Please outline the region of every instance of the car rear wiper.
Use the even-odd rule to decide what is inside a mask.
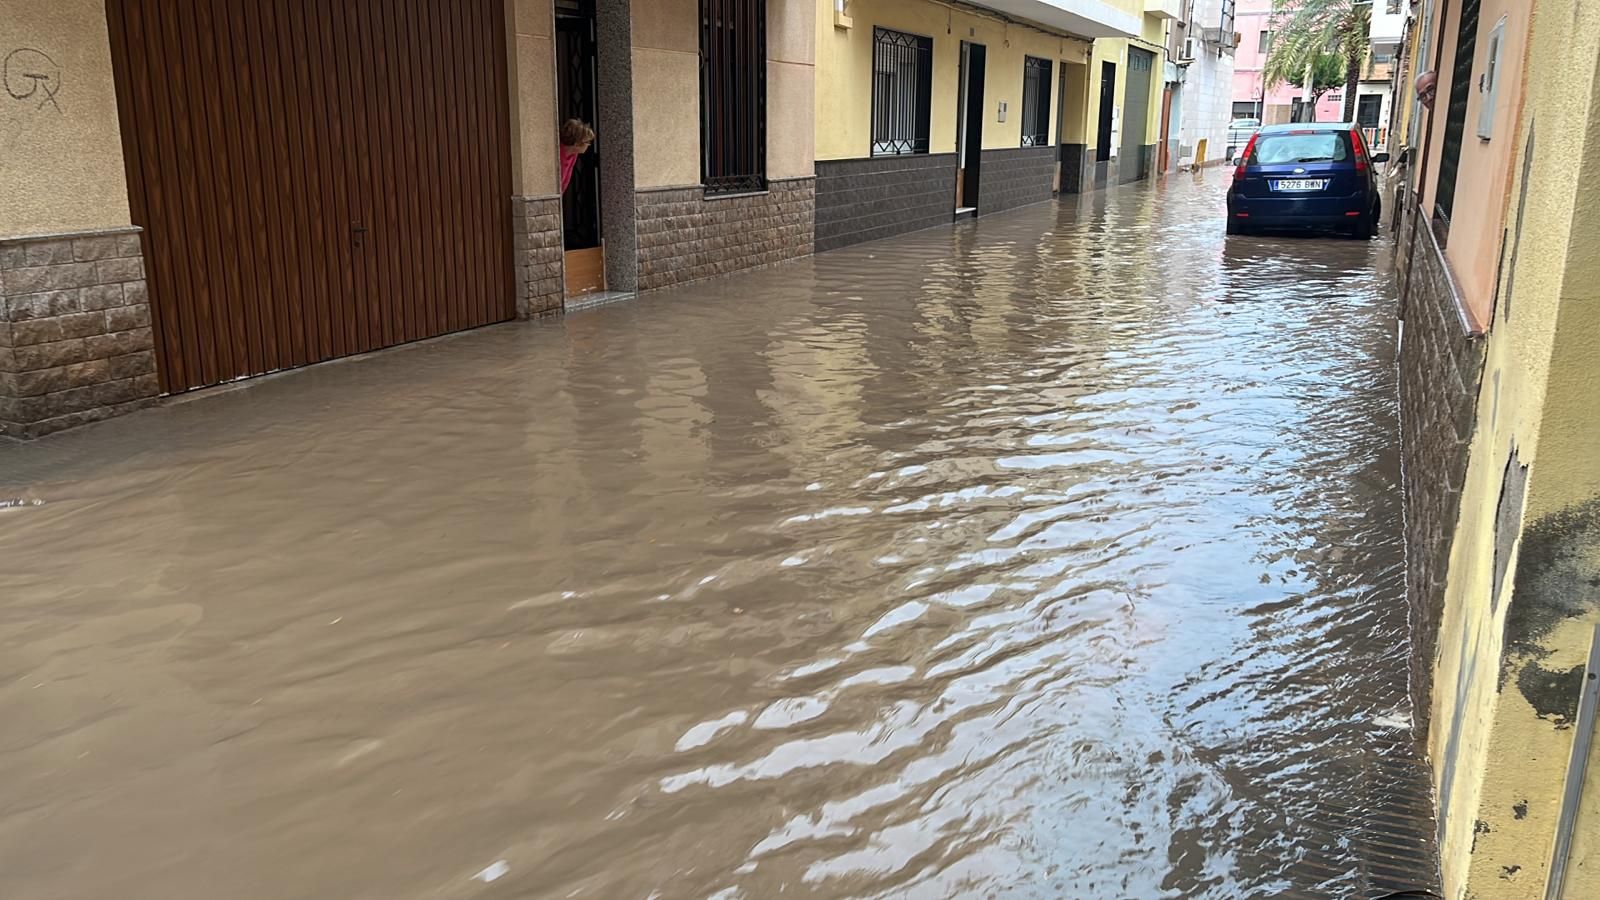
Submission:
[[[1305,163],[1308,162],[1333,161],[1333,157],[1329,156],[1324,156],[1322,157],[1311,157],[1298,159],[1297,162]]]

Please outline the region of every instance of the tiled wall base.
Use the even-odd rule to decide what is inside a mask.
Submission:
[[[652,290],[811,254],[814,245],[815,183],[814,177],[771,181],[768,192],[708,199],[700,186],[640,190],[636,194],[639,290]]]
[[[907,233],[953,221],[957,155],[951,154],[912,154],[816,162],[815,239],[817,252]]]
[[[984,150],[981,157],[978,211],[980,216],[1049,200],[1053,197],[1058,150],[1052,146],[995,150]]]
[[[116,415],[151,404],[160,395],[139,232],[131,229],[55,236],[0,239],[0,436],[31,438]]]
[[[561,200],[559,196],[513,198],[514,255],[517,292],[517,313],[519,318],[528,318],[562,309],[563,291],[563,249],[561,223]]]
[[[1458,308],[1458,298],[1442,258],[1421,214],[1412,204],[1401,225],[1399,255],[1406,261],[1401,301],[1404,330],[1399,359],[1401,455],[1407,553],[1406,592],[1412,608],[1415,640],[1414,681],[1421,697],[1427,697],[1450,555],[1450,538],[1455,526],[1466,473],[1484,355],[1483,339],[1468,332]],[[1426,715],[1426,702],[1417,707]]]

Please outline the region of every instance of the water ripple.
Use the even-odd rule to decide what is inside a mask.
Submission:
[[[9,897],[456,897],[489,890],[526,897],[1354,897],[1369,889],[1361,808],[1411,754],[1396,462],[1392,323],[1380,245],[1337,240],[1223,239],[1219,183],[1182,179],[920,233],[531,325],[498,328],[256,384],[1,452],[0,531],[7,586],[0,604],[0,894]]]

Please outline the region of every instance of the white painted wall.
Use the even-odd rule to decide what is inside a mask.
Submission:
[[[1208,140],[1207,163],[1212,164],[1225,159],[1228,125],[1231,120],[1231,109],[1234,55],[1230,52],[1218,53],[1217,47],[1197,41],[1202,29],[1218,27],[1221,20],[1222,0],[1195,0],[1190,29],[1196,37],[1196,59],[1188,65],[1183,84],[1180,141],[1187,152],[1182,164],[1192,163],[1194,150],[1202,138]]]

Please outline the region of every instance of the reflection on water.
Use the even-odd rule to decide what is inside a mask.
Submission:
[[[1223,239],[1220,186],[1182,179],[874,244],[529,326],[504,327],[274,379],[23,446],[0,447],[0,498],[43,502],[0,509],[0,895],[9,898],[795,897],[1134,897],[1356,896],[1389,878],[1372,842],[1431,824],[1371,815],[1414,796],[1396,471],[1393,336],[1379,246],[1341,240]]]

